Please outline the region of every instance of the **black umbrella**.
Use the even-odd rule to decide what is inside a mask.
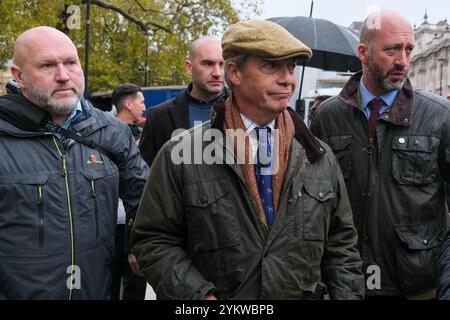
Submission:
[[[298,39],[313,50],[313,56],[310,61],[306,62],[306,66],[327,70],[346,72],[355,72],[361,70],[361,63],[357,55],[357,47],[359,43],[359,32],[333,23],[331,21],[301,16],[295,17],[278,17],[267,19],[282,26]]]

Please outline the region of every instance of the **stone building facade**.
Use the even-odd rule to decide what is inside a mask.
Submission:
[[[423,23],[418,27],[414,26],[416,46],[413,52],[409,74],[411,81],[414,85],[445,97],[450,96],[450,81],[449,76],[450,70],[449,66],[450,54],[450,27],[446,20],[441,21],[436,24],[430,24],[427,20],[427,15],[425,14]]]

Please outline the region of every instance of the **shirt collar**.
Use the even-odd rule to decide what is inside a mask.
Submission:
[[[360,90],[361,99],[362,105],[363,110],[366,110],[369,102],[375,98],[378,98],[373,93],[368,90],[364,84],[362,79],[361,79],[359,88]],[[390,107],[393,103],[396,98],[399,91],[400,90],[396,89],[388,92],[378,97],[380,98],[384,101],[387,107]]]
[[[82,112],[82,110],[81,101],[79,100],[76,106],[70,115],[65,122],[60,125],[63,128],[67,129],[70,125]]]
[[[254,130],[255,127],[259,127],[259,125],[258,125],[243,114],[241,112],[240,115],[245,127],[246,127],[246,134],[250,134],[251,131]],[[272,133],[275,127],[275,119],[274,119],[265,127],[269,127],[271,130]]]

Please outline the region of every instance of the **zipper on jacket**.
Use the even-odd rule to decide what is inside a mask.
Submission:
[[[99,226],[97,210],[96,199],[95,181],[93,180],[91,180],[91,197],[93,200],[93,206],[95,222],[96,232],[96,237],[98,240],[99,232]]]
[[[363,234],[359,235],[362,241],[360,254],[362,258],[366,256],[365,247],[365,243],[368,239],[367,224],[367,219],[369,208],[370,197],[369,196],[371,177],[372,163],[374,159],[376,152],[376,148],[375,141],[373,137],[369,137],[369,141],[367,149],[368,157],[367,165],[366,188],[365,187],[366,204],[364,209],[363,220]]]
[[[368,159],[367,181],[366,186],[366,195],[370,194],[369,193],[369,190],[371,177],[372,163],[374,159],[374,157],[376,153],[376,147],[375,140],[373,137],[369,137],[369,142],[367,147]]]
[[[37,188],[38,196],[38,210],[39,214],[38,216],[39,220],[38,233],[39,246],[43,248],[44,234],[44,225],[43,206],[44,202],[43,201],[43,187],[42,185],[38,185],[38,190]]]
[[[68,175],[67,165],[65,156],[62,152],[55,137],[53,135],[53,142],[56,148],[58,153],[61,157],[62,161],[62,173],[61,173],[65,180],[66,195],[68,211],[69,224],[70,228],[70,267],[71,267],[70,274],[71,276],[74,272],[75,261],[74,238],[74,231],[72,211],[71,205],[70,194]],[[73,292],[73,288],[69,286],[68,300],[72,299]]]
[[[367,152],[369,156],[369,158],[370,160],[375,152],[375,148],[374,139],[375,138],[371,137],[370,136],[368,145],[367,150]]]

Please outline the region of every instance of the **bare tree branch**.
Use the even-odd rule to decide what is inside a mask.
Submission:
[[[101,0],[91,0],[91,3],[103,8],[112,10],[122,15],[123,17],[139,26],[146,33],[151,30],[154,31],[149,25],[150,25],[157,28],[157,29],[161,29],[171,34],[171,30],[157,23],[151,21],[146,23],[143,22],[134,16],[128,13],[122,9],[114,5]]]
[[[142,11],[147,12],[153,12],[159,14],[164,14],[160,11],[152,9],[148,9],[143,6],[140,2],[139,0],[135,0],[135,1]]]

